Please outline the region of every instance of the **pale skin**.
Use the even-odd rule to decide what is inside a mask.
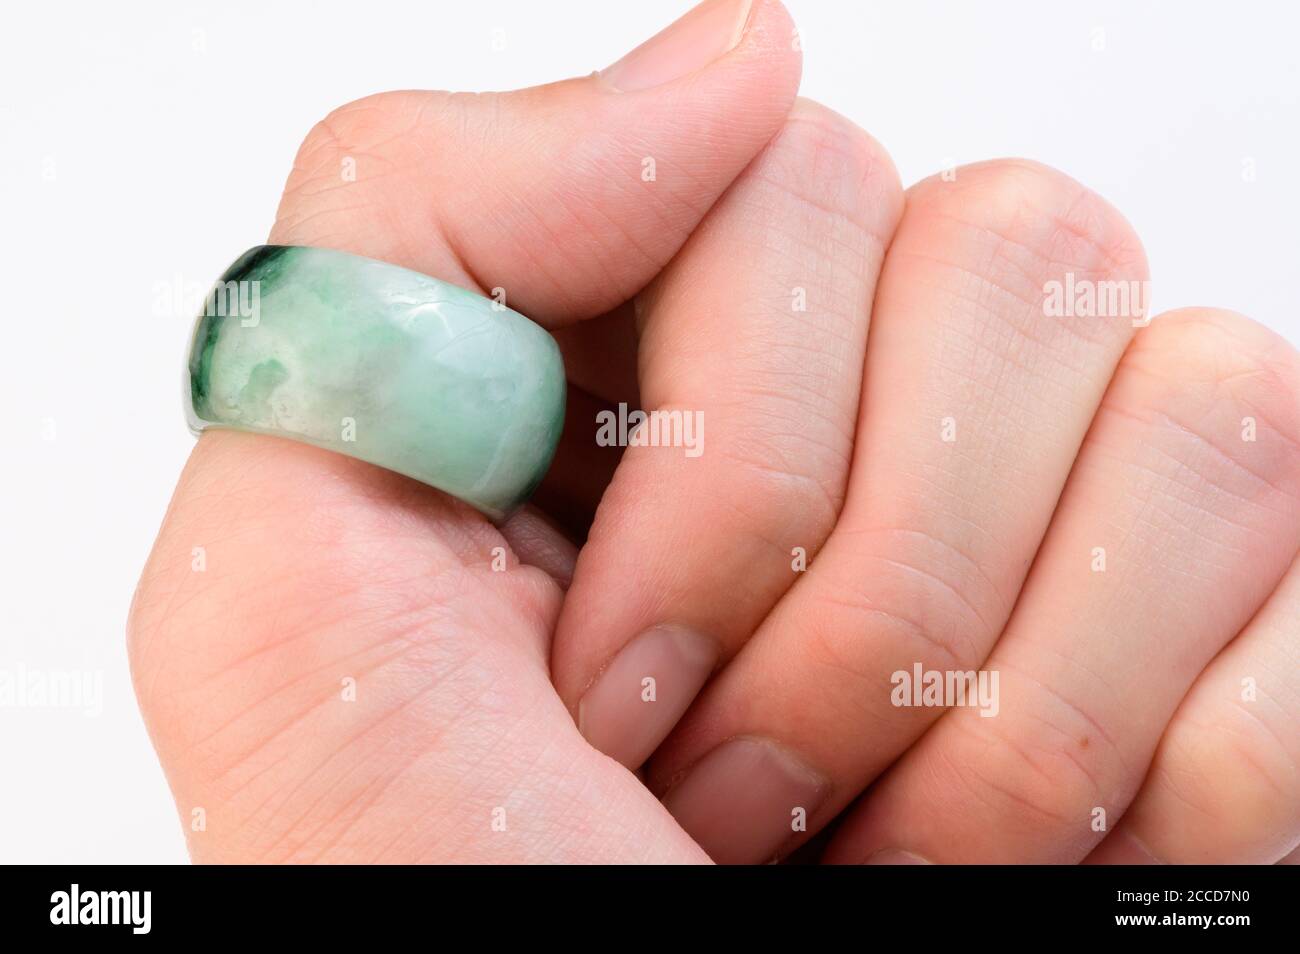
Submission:
[[[209,430],[195,443],[137,591],[128,629],[135,688],[197,862],[759,862],[787,856],[834,821],[825,861],[1278,863],[1300,846],[1300,362],[1288,343],[1245,316],[1194,307],[1160,315],[1047,315],[1043,290],[1053,281],[1144,282],[1148,272],[1138,235],[1107,202],[1060,172],[1020,159],[966,165],[903,190],[885,149],[847,120],[797,96],[801,58],[788,15],[776,0],[714,0],[664,40],[593,76],[509,94],[385,93],[337,109],[305,138],[269,240],[336,248],[393,262],[506,300],[558,336],[571,384],[569,421],[556,463],[533,503],[500,527],[443,493],[345,457],[276,438]],[[670,447],[597,447],[595,413],[619,403],[702,412],[703,454]],[[892,673],[922,669],[998,672],[999,709],[894,705]],[[616,671],[618,654],[649,630],[651,649]]]

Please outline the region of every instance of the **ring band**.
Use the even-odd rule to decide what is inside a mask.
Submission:
[[[531,494],[549,467],[563,426],[565,395],[564,367],[556,341],[541,327],[495,300],[404,268],[347,253],[313,247],[265,245],[245,251],[217,281],[196,323],[187,368],[187,417],[194,433],[216,426],[286,437],[354,457],[439,488],[499,521]]]

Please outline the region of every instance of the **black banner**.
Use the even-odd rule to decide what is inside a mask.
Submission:
[[[591,943],[593,934],[662,945],[689,925],[694,936],[718,933],[729,940],[816,937],[828,932],[867,940],[880,933],[973,943],[972,932],[986,934],[983,940],[1109,936],[1184,941],[1199,935],[1218,945],[1249,939],[1254,932],[1290,935],[1295,918],[1297,880],[1295,867],[1072,868],[772,867],[760,868],[335,868],[41,867],[6,871],[11,886],[0,901],[7,939],[55,940],[61,934],[80,941],[217,940],[382,940],[420,931],[456,930],[457,935],[425,934],[431,944],[464,942],[460,931],[480,932],[483,940],[500,940],[517,932],[536,943],[541,929],[552,931],[558,944],[578,931]]]

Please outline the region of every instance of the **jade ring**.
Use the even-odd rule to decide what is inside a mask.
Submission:
[[[328,249],[265,245],[246,251],[217,281],[195,326],[187,369],[187,417],[194,433],[219,426],[292,439],[344,454],[405,475],[464,500],[494,520],[501,520],[531,494],[549,467],[563,425],[566,380],[558,344],[543,328],[496,300],[395,265]]]

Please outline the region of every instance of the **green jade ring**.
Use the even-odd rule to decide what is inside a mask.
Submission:
[[[397,266],[333,250],[308,247],[266,245],[247,250],[217,281],[195,326],[187,369],[186,396],[189,425],[196,434],[213,426],[284,437],[335,451],[410,477],[455,496],[498,522],[529,497],[550,466],[564,421],[565,377],[558,345],[545,330],[522,315],[476,293]]]

